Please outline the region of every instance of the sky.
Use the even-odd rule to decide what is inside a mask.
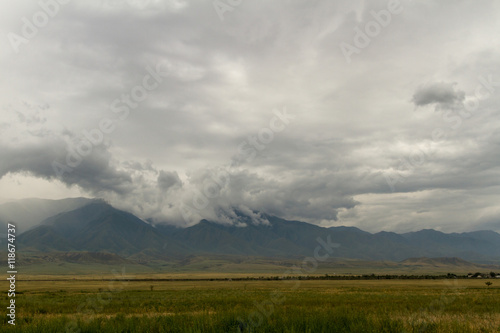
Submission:
[[[257,224],[264,213],[325,226],[354,226],[370,232],[385,231],[405,232],[431,228],[447,233],[500,228],[500,1],[395,1],[213,0],[193,1],[171,0],[68,0],[6,1],[0,3],[0,62],[2,66],[0,104],[0,202],[25,198],[99,197],[138,216],[181,226],[193,225],[203,218],[226,224],[237,224],[237,212],[254,216]]]

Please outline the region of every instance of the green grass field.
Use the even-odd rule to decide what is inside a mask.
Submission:
[[[5,315],[2,325],[2,332],[398,332],[500,332],[500,282],[496,281],[488,288],[483,280],[419,280],[333,281],[324,280],[250,281],[136,281],[117,275],[114,280],[83,280],[73,279],[58,281],[17,281],[16,326],[9,325]],[[3,296],[5,308],[9,300]]]

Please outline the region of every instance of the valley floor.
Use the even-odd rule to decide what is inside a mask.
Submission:
[[[16,326],[7,324],[8,317],[3,315],[2,332],[247,332],[467,332],[500,332],[500,282],[495,281],[488,288],[482,280],[390,280],[334,281],[328,280],[248,281],[136,281],[117,276],[114,280],[87,280],[69,279],[62,281],[18,281],[16,300]],[[4,281],[1,285],[7,291],[7,285]],[[8,296],[3,296],[5,305]]]

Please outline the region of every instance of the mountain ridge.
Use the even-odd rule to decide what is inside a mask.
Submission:
[[[430,229],[402,234],[382,231],[373,234],[354,227],[337,226],[327,228],[299,221],[289,221],[278,217],[263,214],[269,223],[257,224],[247,223],[246,227],[225,225],[207,220],[186,228],[177,228],[167,225],[158,224],[154,226],[130,213],[119,210],[102,201],[93,201],[84,206],[68,212],[63,212],[45,219],[38,226],[19,235],[18,240],[21,249],[32,252],[41,251],[84,251],[97,252],[102,251],[116,254],[126,258],[133,255],[148,256],[152,258],[181,257],[189,255],[228,255],[298,258],[311,257],[318,244],[318,238],[325,240],[330,237],[332,242],[341,244],[331,255],[332,257],[365,260],[386,260],[399,261],[414,257],[460,257],[466,260],[489,263],[496,262],[500,257],[500,234],[493,231],[477,231],[469,233],[454,233],[448,234]]]

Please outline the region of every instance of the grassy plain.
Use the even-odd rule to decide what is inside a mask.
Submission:
[[[70,276],[87,276],[91,275],[109,277],[114,275],[110,271],[119,271],[125,266],[128,274],[136,276],[166,276],[185,275],[190,277],[202,273],[206,275],[245,276],[280,275],[294,266],[301,267],[303,259],[281,259],[237,256],[198,256],[181,260],[159,261],[152,261],[142,264],[132,261],[124,263],[107,262],[103,263],[90,263],[59,261],[48,261],[45,255],[39,255],[38,258],[29,257],[18,264],[22,269],[23,279],[28,275],[38,276],[50,274],[56,278],[66,278]],[[487,272],[500,270],[500,266],[482,266],[474,264],[460,266],[443,263],[436,265],[423,262],[418,265],[406,265],[402,263],[387,261],[370,261],[351,259],[343,259],[333,258],[322,263],[314,270],[314,274],[345,275],[358,275],[375,273],[379,275],[390,274],[418,275],[422,274],[445,275],[449,272],[462,275],[472,272]],[[0,252],[0,258],[6,258],[8,254]],[[6,266],[6,261],[1,264]]]
[[[94,276],[66,276],[64,281],[24,281],[30,276],[23,276],[23,280],[17,281],[16,312],[16,326],[7,324],[8,317],[4,315],[1,331],[6,332],[399,332],[500,332],[500,281],[491,280],[494,284],[488,288],[483,280],[458,279],[442,280],[293,280],[269,281],[265,280],[249,281],[138,281],[116,271],[111,279],[88,280]],[[206,274],[190,274],[191,278],[208,278]],[[6,282],[0,285],[4,290],[8,290]],[[36,276],[37,280],[51,277]],[[2,303],[7,304],[6,294]]]

